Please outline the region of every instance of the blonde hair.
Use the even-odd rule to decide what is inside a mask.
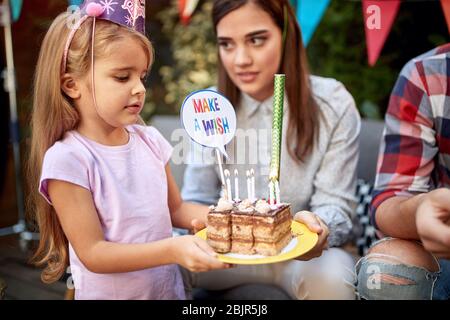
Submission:
[[[69,13],[62,13],[54,20],[45,37],[42,44],[35,72],[32,115],[31,122],[31,146],[28,164],[29,191],[28,206],[31,218],[37,224],[40,234],[40,239],[38,247],[31,261],[38,266],[44,266],[41,276],[43,282],[50,283],[59,279],[64,273],[68,265],[68,241],[60,224],[54,208],[48,204],[38,192],[39,182],[45,153],[55,142],[63,138],[65,133],[76,128],[80,122],[80,117],[70,98],[61,89],[61,69],[65,43],[71,30],[66,24],[70,17]],[[96,25],[94,51],[94,59],[106,56],[111,44],[126,37],[131,37],[139,41],[147,55],[150,66],[153,60],[153,49],[149,40],[142,34],[108,21],[97,20]],[[91,61],[91,40],[93,19],[89,18],[82,25],[73,38],[67,57],[67,66],[65,72],[81,77],[90,71]]]

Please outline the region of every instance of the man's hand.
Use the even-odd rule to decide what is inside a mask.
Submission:
[[[432,191],[425,195],[423,201],[419,206],[416,213],[416,224],[418,233],[425,248],[436,256],[440,258],[450,259],[450,190],[445,188],[440,188]]]
[[[310,231],[317,233],[319,237],[316,246],[306,254],[295,259],[305,261],[321,256],[323,251],[324,250],[328,249],[328,240],[329,230],[326,224],[315,214],[311,212],[307,211],[300,211],[295,214],[294,219],[295,220],[302,223],[306,225]]]

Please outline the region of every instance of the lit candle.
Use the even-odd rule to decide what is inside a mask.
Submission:
[[[256,200],[255,195],[255,177],[254,170],[253,167],[250,171],[251,183],[251,200],[252,202]]]
[[[236,168],[234,171],[235,179],[234,177],[235,183],[235,200],[234,198],[235,202],[236,202],[240,201],[239,196],[239,186],[238,175],[238,171]]]
[[[227,200],[232,201],[231,185],[230,178],[230,171],[227,169],[225,169],[224,172],[226,180],[227,196],[226,195]]]
[[[275,183],[275,187],[276,199],[276,203],[279,204],[281,203],[280,194],[280,189],[278,179]]]
[[[252,196],[251,191],[251,186],[250,171],[248,170],[246,171],[247,183],[247,197],[250,201]]]
[[[274,189],[274,185],[273,181],[270,181],[269,184],[269,204],[272,205],[274,204],[274,195],[273,191]]]

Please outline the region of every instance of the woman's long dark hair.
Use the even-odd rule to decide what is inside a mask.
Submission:
[[[279,73],[286,74],[286,90],[289,103],[289,119],[286,142],[290,156],[297,161],[302,161],[309,155],[318,136],[319,118],[320,111],[313,97],[310,86],[309,75],[306,53],[302,40],[301,33],[292,8],[287,0],[215,0],[212,14],[215,31],[218,24],[223,17],[246,4],[252,2],[268,13],[283,33],[285,26],[285,20],[287,20],[287,30]],[[233,106],[238,106],[240,98],[240,92],[228,75],[220,59],[219,54],[218,73],[218,90],[230,99]]]

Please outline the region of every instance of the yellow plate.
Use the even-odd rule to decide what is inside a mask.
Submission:
[[[293,235],[295,235],[289,244],[283,249],[279,255],[275,256],[251,255],[236,254],[234,253],[218,254],[218,259],[223,262],[233,264],[251,265],[260,264],[266,264],[279,262],[289,260],[303,255],[312,249],[316,244],[318,240],[318,236],[316,233],[312,232],[303,224],[296,221],[292,221],[291,228]],[[196,235],[202,239],[206,240],[206,228],[196,233]]]

